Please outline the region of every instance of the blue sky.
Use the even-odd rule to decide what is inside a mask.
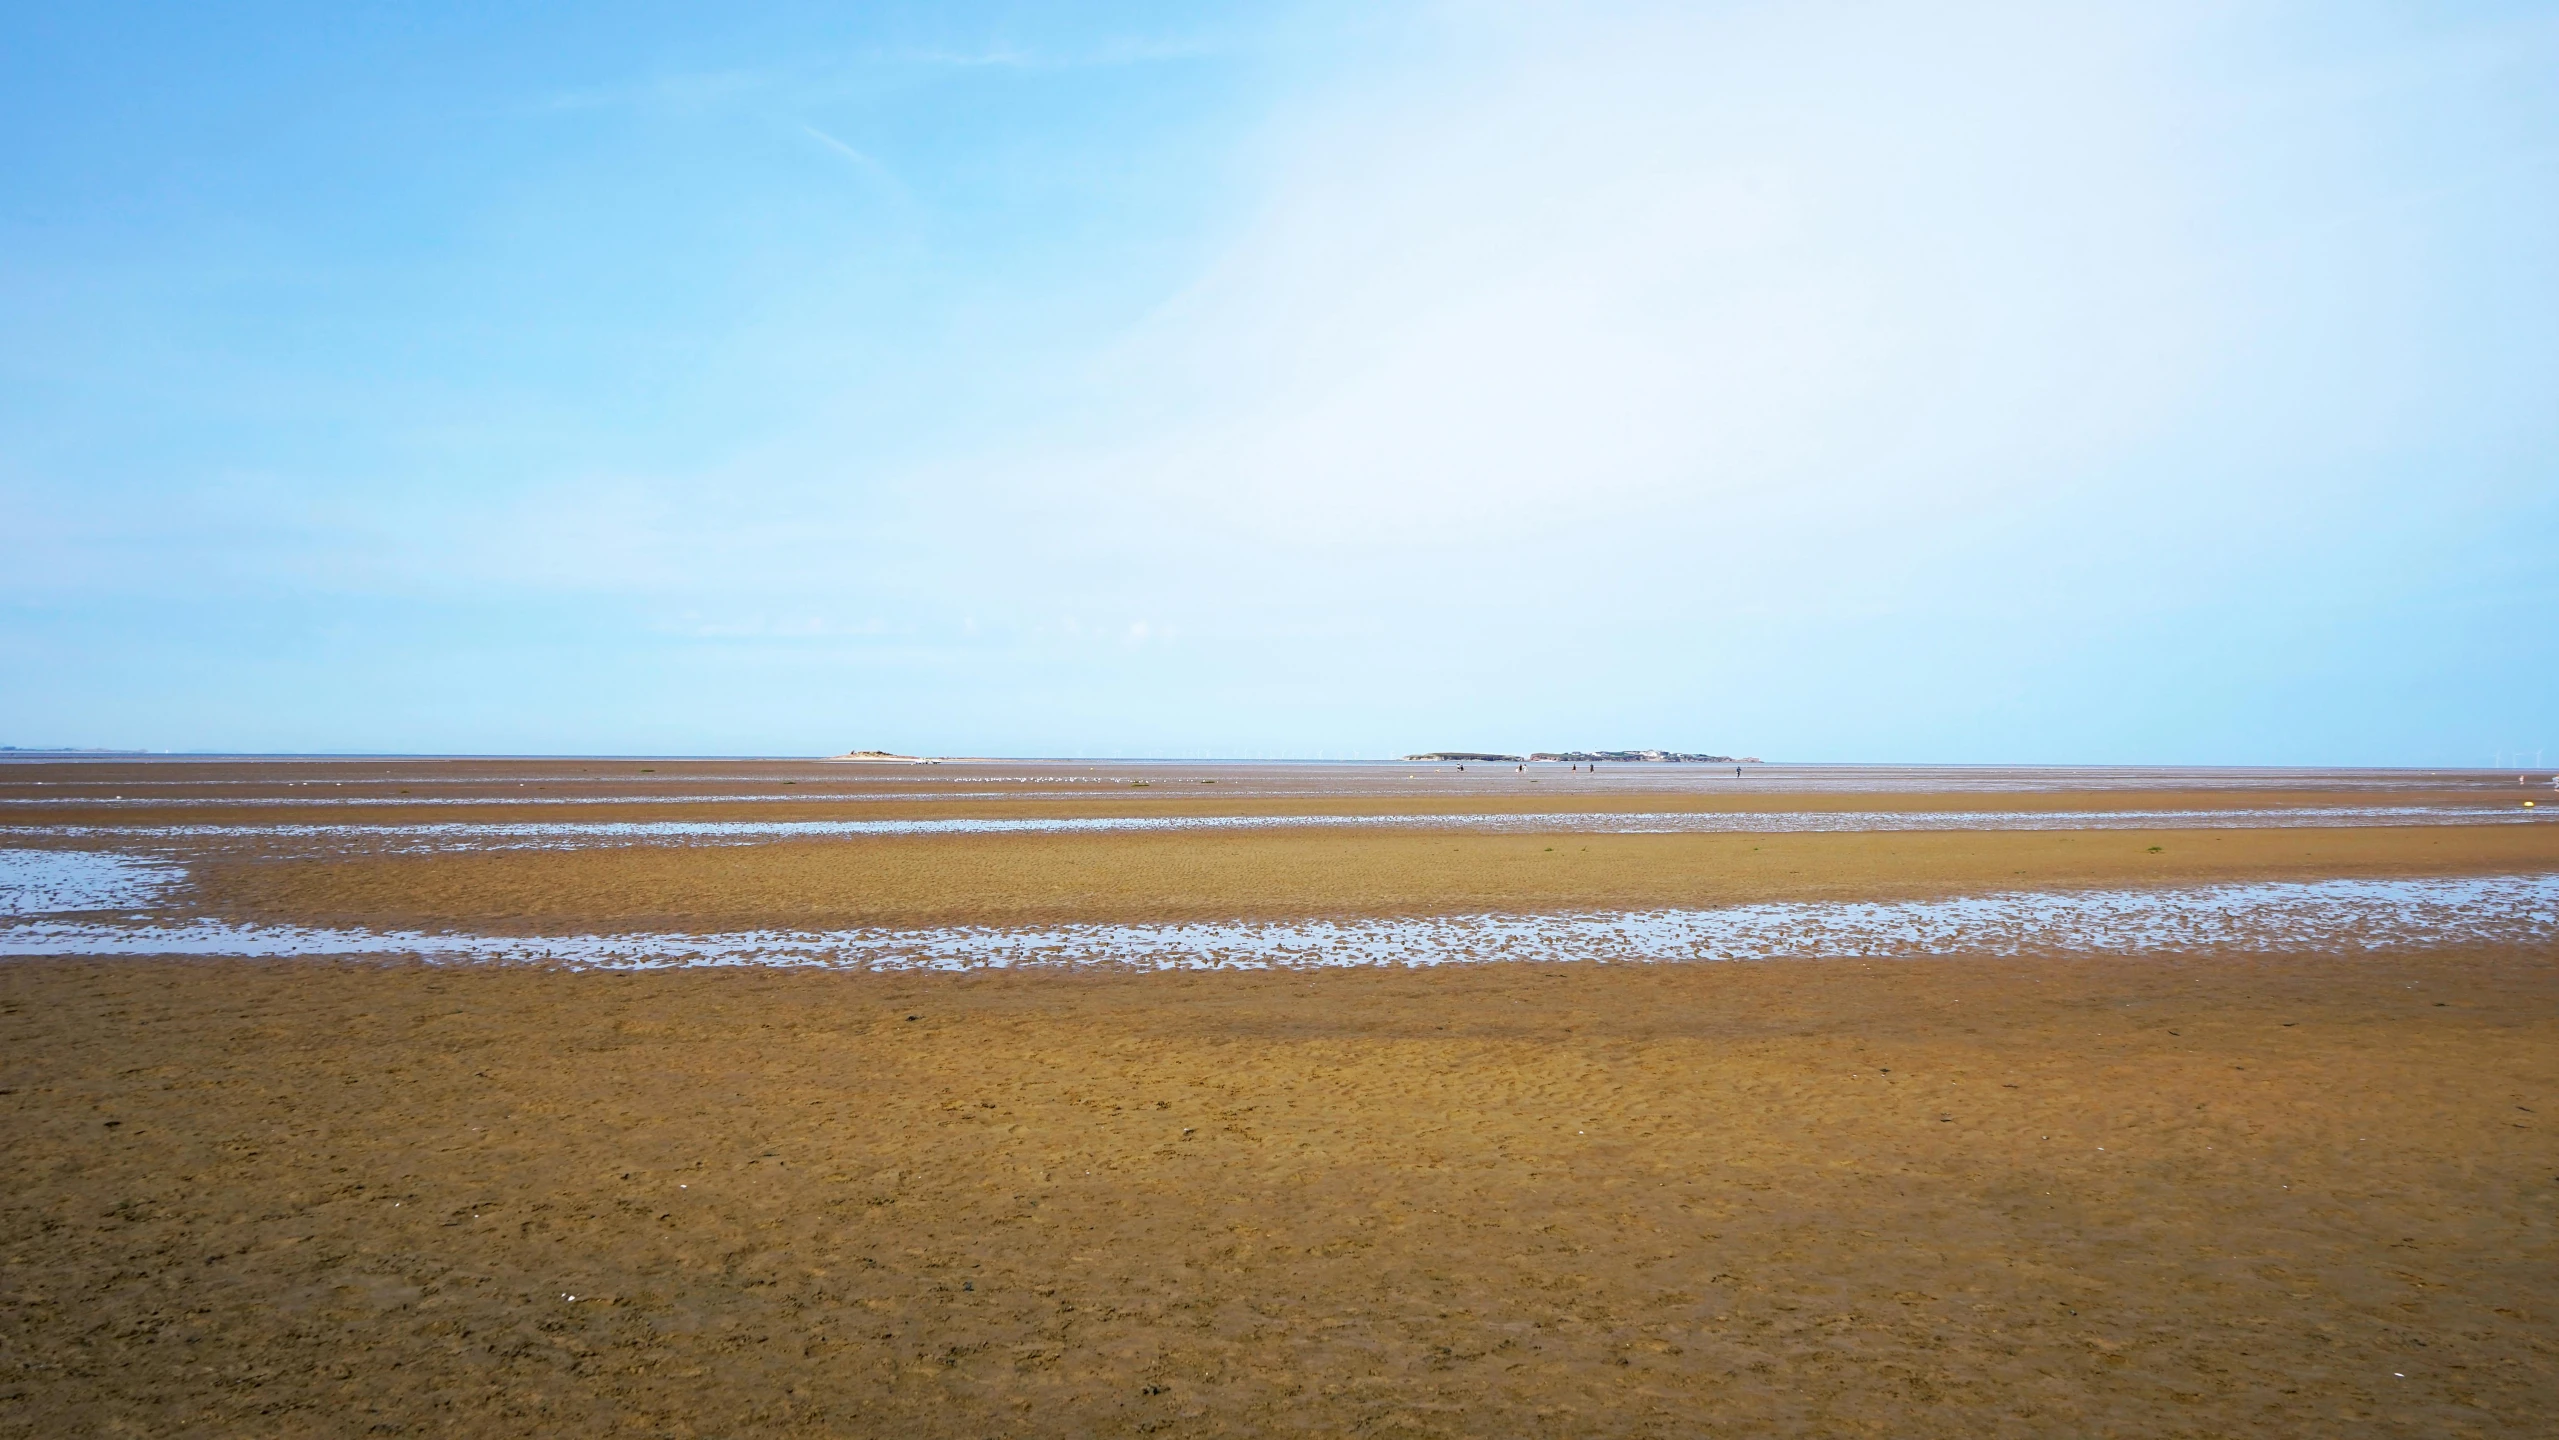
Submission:
[[[1038,6],[418,7],[14,7],[0,31],[0,743],[339,751],[1393,755],[1413,748],[1662,745],[1811,760],[2486,764],[2559,729],[2559,12],[2535,5]]]

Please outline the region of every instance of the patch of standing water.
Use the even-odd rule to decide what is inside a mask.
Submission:
[[[1096,965],[1167,969],[1430,965],[1503,961],[1671,962],[1787,958],[2369,952],[2479,944],[2544,946],[2559,941],[2559,875],[2434,879],[2259,883],[2141,890],[2011,893],[1937,900],[1763,903],[1719,908],[1573,914],[986,927],[524,937],[239,925],[208,921],[140,926],[52,919],[0,924],[0,955],[411,956],[435,961],[551,964],[602,969],[762,966],[894,970]]]
[[[166,889],[184,876],[178,867],[146,858],[96,852],[8,849],[0,851],[0,917],[144,909],[158,904]]]
[[[1411,829],[1509,833],[1609,834],[2310,828],[2537,823],[2559,818],[2559,809],[2411,807],[2300,807],[2235,810],[2060,811],[1642,812],[1021,818],[764,821],[461,822],[369,825],[317,824],[136,826],[0,826],[0,837],[54,840],[188,842],[242,840],[364,846],[389,851],[556,849],[635,844],[756,844],[782,840],[959,834],[1228,831],[1279,829]]]
[[[804,802],[861,803],[886,798],[940,801],[963,799],[1089,799],[1089,792],[937,791],[925,796],[806,790],[747,793],[595,794],[528,796],[500,793],[478,796],[420,796],[407,793],[320,797],[286,796],[231,797],[195,795],[150,795],[0,796],[0,810],[77,807],[85,809],[218,808],[370,808],[401,809],[440,807],[502,808],[631,805],[791,804]],[[174,782],[155,782],[164,787]]]

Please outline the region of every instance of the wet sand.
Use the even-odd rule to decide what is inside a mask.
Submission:
[[[0,822],[143,824],[310,818],[292,812],[324,808],[334,818],[369,821],[486,819],[562,811],[593,819],[889,817],[1052,815],[1533,812],[1539,810],[2161,809],[2394,803],[2509,806],[2548,791],[2551,774],[2471,771],[1784,766],[1747,766],[1738,780],[1728,766],[1608,765],[1593,771],[1554,765],[1343,764],[1104,761],[959,762],[930,766],[780,760],[368,759],[69,761],[0,758]]]
[[[2559,1410],[2559,951],[2470,945],[2387,953],[1603,965],[1497,963],[1428,971],[598,972],[368,960],[0,961],[0,1434],[341,1434],[2546,1435]],[[2167,811],[2519,804],[2512,776],[2173,772],[1765,774],[1747,795],[1705,773],[1407,774],[1396,767],[829,767],[802,762],[337,762],[0,764],[0,817],[26,844],[153,855],[184,865],[186,910],[259,922],[527,934],[1567,911],[2319,879],[2559,873],[2559,828],[2543,824],[1746,834],[1495,834],[1376,829],[929,835],[401,855],[365,826],[496,819],[1901,811]],[[286,835],[313,820],[352,827],[322,848]]]
[[[2465,952],[2364,960],[1835,962],[1293,974],[872,976],[745,972],[615,975],[394,964],[21,962],[0,968],[0,1129],[12,1166],[0,1209],[0,1434],[1208,1434],[2543,1435],[2559,1391],[2559,965],[2550,954]]]
[[[735,846],[628,846],[536,852],[215,860],[197,866],[200,901],[209,912],[248,921],[547,932],[1112,921],[1702,906],[1764,900],[1914,898],[1988,891],[2277,879],[2559,871],[2559,824],[2525,826],[2250,830],[1673,835],[1236,832],[902,836]]]

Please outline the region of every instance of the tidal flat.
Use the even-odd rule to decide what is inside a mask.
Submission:
[[[2559,841],[2509,775],[2001,772],[1913,789],[1906,774],[1716,777],[1700,773],[1430,774],[1424,767],[850,766],[556,761],[19,763],[0,768],[0,820],[19,859],[0,960],[0,1256],[0,1433],[1832,1435],[2547,1434],[2558,1389]],[[599,834],[542,849],[398,848],[431,801],[478,824],[706,820],[1369,815],[1390,824],[847,834],[717,844]],[[732,935],[1086,929],[1091,947],[1066,961],[914,967],[739,958]],[[1988,814],[2130,817],[2064,828],[1611,830],[1395,825],[1397,815]],[[1991,916],[1936,947],[1866,954],[1742,915],[1881,913]],[[1157,964],[1126,936],[1260,926],[1300,937],[1276,963]],[[405,940],[275,955],[147,952],[188,928]],[[1507,940],[1461,965],[1345,949],[1344,936],[1458,932]],[[1671,913],[1744,939],[1713,955],[1654,945],[1634,919]],[[2279,897],[2237,931],[2178,916],[2195,895]],[[609,967],[541,956],[573,942],[662,963]],[[2303,904],[2349,895],[2366,908],[2323,930]],[[326,787],[332,835],[294,835]],[[2213,824],[2275,810],[2336,823]],[[39,933],[95,937],[33,955]]]

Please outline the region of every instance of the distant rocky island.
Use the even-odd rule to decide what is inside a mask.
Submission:
[[[1737,757],[1715,754],[1672,752],[1660,750],[1621,750],[1592,752],[1537,752],[1528,757],[1531,761],[1651,763],[1696,763],[1727,764],[1738,763]]]
[[[1756,758],[1657,750],[1616,750],[1610,751],[1538,752],[1525,755],[1482,752],[1433,752],[1403,756],[1404,761],[1557,762],[1595,763],[1600,762],[1635,763],[1705,763],[1716,764],[1759,763]]]

